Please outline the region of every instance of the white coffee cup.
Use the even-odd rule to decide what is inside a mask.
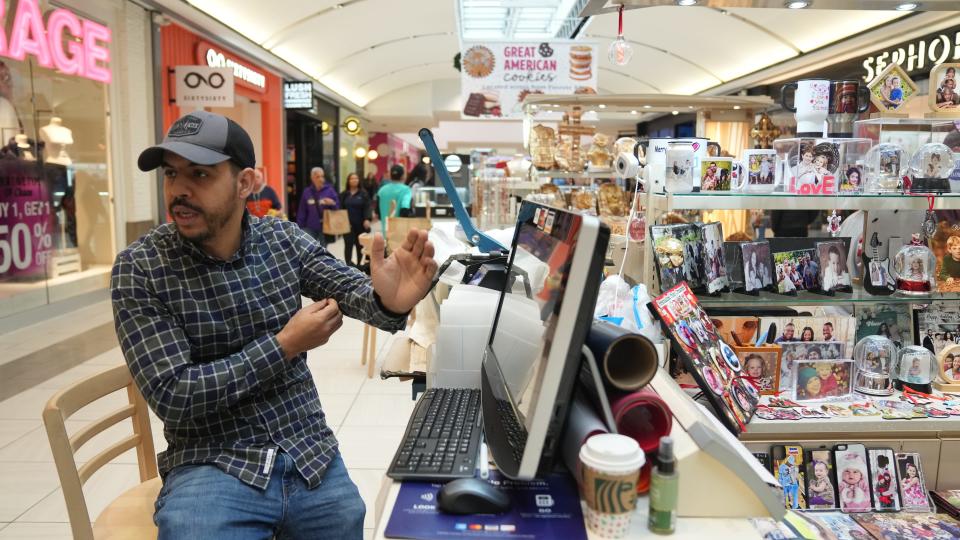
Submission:
[[[689,142],[697,158],[705,158],[710,155],[709,148],[714,147],[716,156],[720,153],[720,144],[701,137],[688,137],[686,138],[650,138],[646,144],[646,167],[648,171],[648,179],[655,190],[660,188],[666,179],[666,153],[672,143]],[[696,161],[693,166],[697,166]]]
[[[807,79],[783,85],[781,89],[781,105],[786,109],[795,113],[797,124],[797,135],[820,137],[824,136],[829,109],[830,91],[830,80]],[[794,97],[792,106],[787,104],[787,91],[790,87],[795,89]]]
[[[585,521],[589,530],[609,538],[622,538],[627,534],[635,510],[637,490],[640,470],[645,463],[645,456],[636,440],[627,436],[616,434],[600,434],[592,436],[581,447],[579,455],[580,474],[578,475],[581,497],[586,503]]]
[[[778,185],[777,164],[777,155],[775,150],[769,149],[749,149],[744,151],[741,164],[742,170],[738,184],[731,187],[732,190],[750,193],[769,193],[775,191]]]
[[[698,162],[696,152],[692,142],[686,141],[671,141],[665,155],[665,175],[664,188],[667,193],[688,193],[693,191],[694,185],[694,172]]]
[[[698,170],[701,192],[724,192],[734,190],[737,186],[741,184],[742,168],[739,162],[733,158],[727,157],[707,157],[701,159]]]

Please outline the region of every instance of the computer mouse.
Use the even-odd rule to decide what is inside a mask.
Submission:
[[[511,502],[508,495],[486,481],[475,478],[464,478],[451,481],[442,487],[438,496],[438,508],[444,513],[461,515],[470,514],[498,514],[508,511]]]

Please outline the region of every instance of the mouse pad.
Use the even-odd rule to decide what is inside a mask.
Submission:
[[[552,474],[543,481],[512,481],[491,469],[488,481],[497,486],[509,495],[512,505],[511,510],[501,515],[450,515],[441,513],[437,507],[437,496],[443,484],[424,482],[403,482],[385,530],[385,537],[421,540],[445,537],[468,538],[508,538],[512,539],[561,538],[572,540],[587,540],[586,532],[576,484],[569,474]]]

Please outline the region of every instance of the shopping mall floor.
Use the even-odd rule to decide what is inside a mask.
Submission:
[[[103,300],[89,306],[0,336],[0,432],[0,539],[28,538],[71,539],[67,512],[41,417],[43,406],[57,390],[81,378],[123,362],[122,355],[116,344],[110,304],[105,293]],[[346,318],[343,326],[327,344],[308,353],[308,364],[313,373],[327,420],[339,440],[343,459],[366,504],[365,538],[373,537],[374,503],[389,463],[414,406],[410,385],[396,380],[367,379],[365,366],[360,365],[363,324]],[[102,468],[86,483],[84,491],[92,520],[113,499],[139,481],[135,455],[133,449]],[[113,427],[88,442],[77,454],[78,465],[119,438],[130,431],[127,425]],[[102,400],[82,409],[67,422],[68,431],[100,417],[126,397],[114,393],[115,400]],[[160,420],[151,415],[153,435],[158,452],[165,447]],[[381,352],[389,345],[390,335],[380,331],[376,344]]]

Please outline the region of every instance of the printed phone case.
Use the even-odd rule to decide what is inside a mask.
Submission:
[[[821,510],[836,509],[838,502],[833,451],[825,448],[807,451],[806,462],[806,495],[808,508]]]
[[[906,511],[930,512],[930,506],[927,495],[927,490],[919,453],[896,453],[898,484],[902,507]]]
[[[766,452],[756,452],[752,454],[760,463],[765,470],[770,471],[771,469],[770,455]]]
[[[807,509],[805,491],[806,484],[804,478],[804,455],[803,448],[798,445],[776,445],[771,448],[771,456],[773,464],[773,473],[783,491],[785,507],[789,509]]]
[[[861,444],[843,444],[834,446],[834,457],[838,487],[838,499],[841,510],[845,512],[869,512],[872,507],[871,500],[870,477],[868,471],[866,448]]]
[[[896,468],[897,464],[893,450],[889,448],[872,448],[868,451],[872,495],[875,511],[884,511],[895,512],[901,510],[901,505]]]

